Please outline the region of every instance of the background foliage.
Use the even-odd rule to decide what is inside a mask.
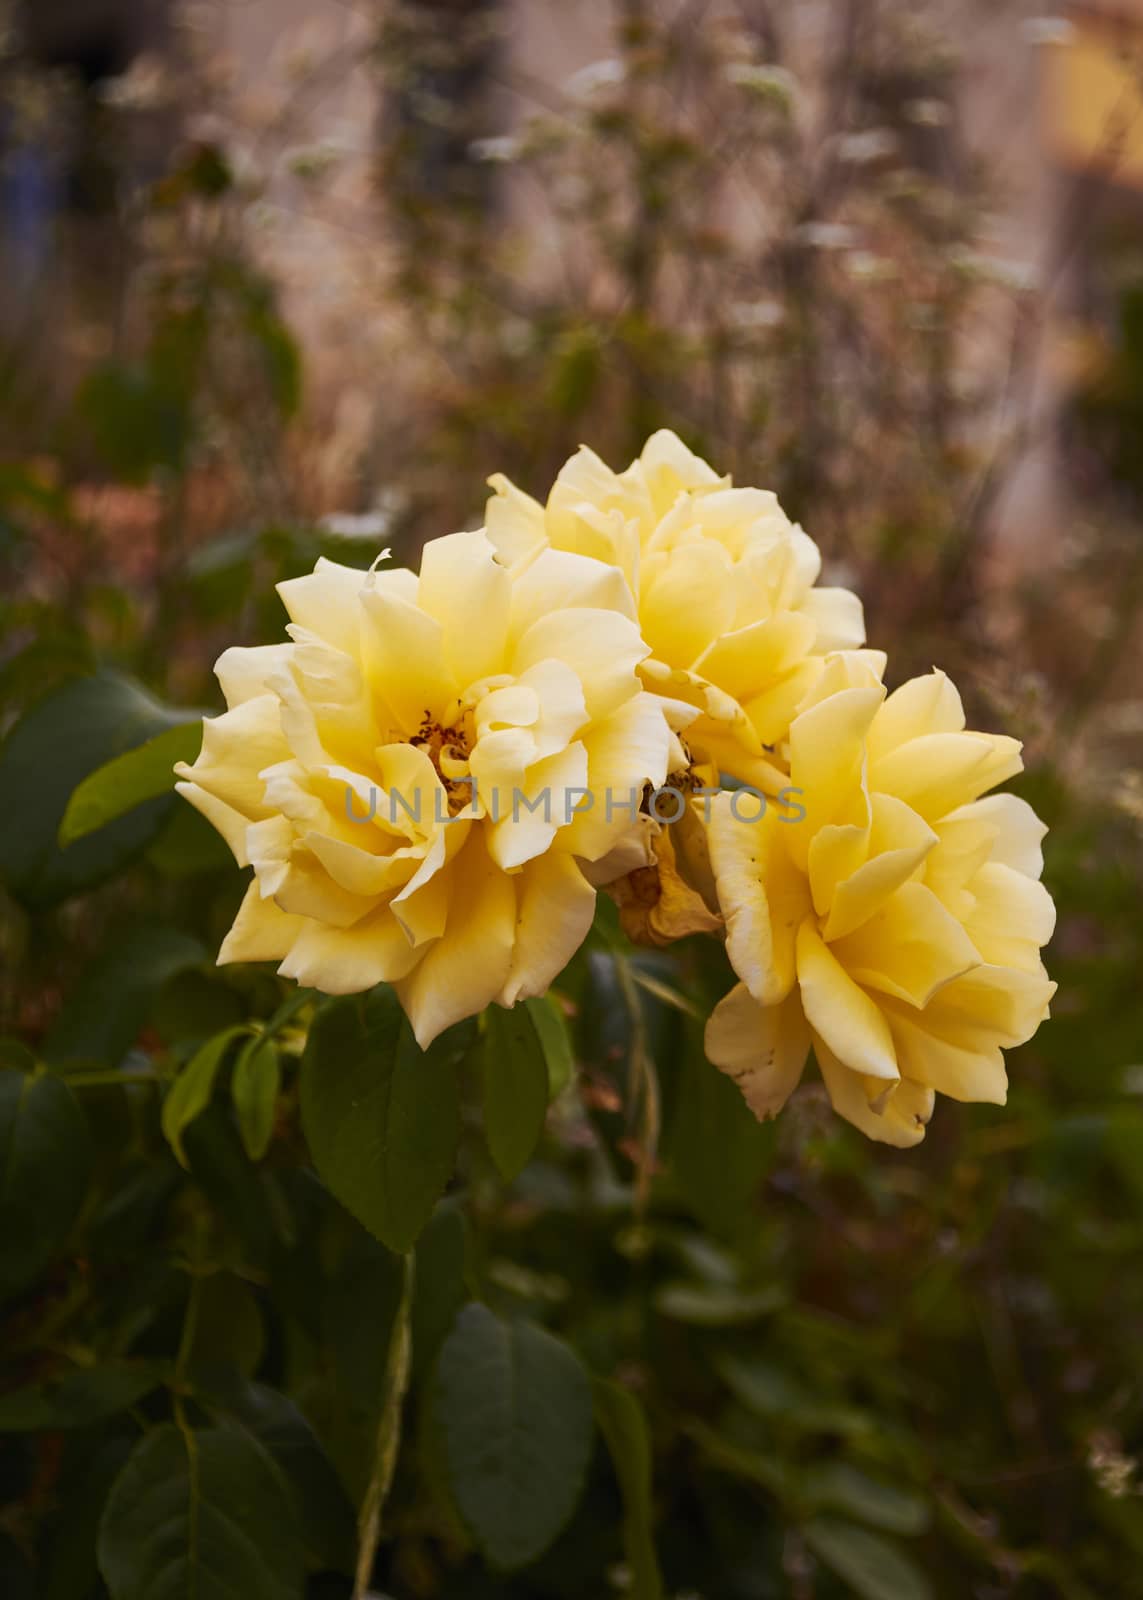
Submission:
[[[0,1589],[14,1600],[145,1600],[180,1591],[279,1600],[380,1591],[395,1597],[701,1596],[705,1600],[1103,1597],[1143,1592],[1139,1340],[1143,1322],[1143,1033],[1140,804],[1117,679],[1132,659],[1138,574],[1136,298],[1076,409],[1074,447],[1103,507],[1067,578],[1067,601],[989,596],[979,555],[995,471],[1013,443],[981,426],[989,396],[958,381],[964,327],[999,295],[1018,361],[1033,312],[971,256],[990,176],[891,118],[899,79],[941,102],[951,41],[919,33],[890,5],[834,64],[838,119],[824,148],[800,134],[778,33],[743,45],[634,5],[616,8],[616,65],[492,153],[538,178],[569,272],[538,270],[489,203],[482,126],[442,132],[421,116],[425,86],[462,67],[427,58],[414,16],[394,12],[370,56],[407,109],[381,151],[394,240],[388,292],[416,325],[409,369],[392,376],[337,516],[311,472],[326,402],[303,388],[303,353],[249,224],[258,196],[221,139],[180,147],[168,170],[127,191],[117,217],[132,267],[115,291],[129,312],[99,361],[64,362],[50,340],[7,339],[0,386],[0,882]],[[549,999],[453,1030],[421,1058],[388,992],[330,1003],[258,969],[216,969],[212,960],[244,887],[217,836],[169,791],[171,762],[194,758],[217,650],[281,634],[274,584],[328,554],[352,565],[479,517],[482,472],[502,468],[537,492],[583,434],[618,466],[660,420],[742,480],[770,484],[859,582],[898,676],[935,658],[957,671],[978,717],[1030,737],[1024,791],[1052,825],[1046,877],[1062,915],[1048,965],[1061,986],[1053,1022],[1011,1060],[1007,1109],[942,1106],[919,1151],[868,1146],[807,1085],[776,1124],[760,1127],[701,1052],[701,1020],[732,979],[717,951],[634,951],[605,902],[589,942]],[[859,222],[879,243],[858,271],[828,243]],[[742,238],[721,220],[746,193],[766,222]],[[838,140],[881,130],[880,155],[841,159]],[[1063,611],[1080,659],[1057,648]]]

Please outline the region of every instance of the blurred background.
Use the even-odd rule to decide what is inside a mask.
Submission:
[[[1062,912],[1047,966],[1060,985],[1052,1022],[1011,1061],[1008,1109],[941,1106],[922,1149],[903,1155],[862,1144],[808,1087],[772,1129],[746,1127],[720,1090],[683,1074],[672,1093],[684,1125],[707,1119],[705,1144],[665,1137],[676,1211],[632,1230],[608,1203],[574,1214],[559,1159],[511,1203],[488,1207],[486,1251],[506,1293],[540,1309],[644,1395],[653,1419],[666,1586],[678,1596],[912,1596],[918,1568],[940,1597],[1143,1596],[1143,416],[1143,3],[1121,0],[1044,8],[1007,0],[0,0],[0,732],[96,666],[130,673],[174,705],[216,707],[209,667],[223,646],[280,635],[274,581],[310,568],[319,552],[364,567],[384,545],[411,562],[425,538],[481,523],[486,474],[501,470],[539,497],[581,441],[621,468],[655,427],[670,426],[736,482],[771,487],[824,550],[827,580],[857,588],[893,683],[939,662],[961,685],[973,724],[1019,734],[1029,767],[1020,787],[1052,825],[1046,877]],[[142,859],[111,883],[68,881],[22,848],[55,801],[10,791],[0,801],[0,995],[7,1031],[35,1044],[59,1030],[64,997],[122,929],[157,911],[217,942],[236,888],[204,838],[157,806]],[[898,1541],[904,1566],[871,1578],[807,1548],[784,1464],[842,1460],[888,1471],[906,1499],[847,1511]],[[454,1574],[413,1512],[393,1557],[394,1595],[597,1595],[608,1565],[585,1522],[546,1574],[500,1582]],[[632,1334],[657,1250],[707,1286],[714,1300],[648,1337]],[[786,1310],[758,1333],[727,1284],[778,1284]],[[28,1544],[28,1480],[23,1468],[0,1487],[0,1529]],[[588,1077],[624,1052],[612,1036],[578,1043]],[[715,1365],[727,1431],[705,1436]]]

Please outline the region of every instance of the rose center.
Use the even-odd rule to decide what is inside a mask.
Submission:
[[[470,742],[464,726],[447,727],[434,720],[427,714],[411,744],[428,755],[446,792],[449,814],[455,816],[467,806],[473,799],[469,771]]]

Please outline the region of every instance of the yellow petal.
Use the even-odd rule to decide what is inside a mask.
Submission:
[[[474,827],[453,864],[447,925],[442,937],[429,947],[415,968],[395,986],[422,1050],[450,1025],[478,1013],[496,998],[508,980],[513,961],[517,907],[515,880],[502,872],[489,858],[480,830]]]
[[[383,907],[351,929],[334,928],[311,922],[305,924],[278,970],[281,975],[327,994],[340,995],[362,992],[381,982],[395,982],[405,976],[418,958],[418,952],[411,948],[402,930],[387,909]]]
[[[553,755],[567,746],[587,723],[588,715],[582,687],[576,673],[562,661],[542,660],[520,674],[519,684],[532,690],[538,698],[538,716],[533,728],[537,758]]]
[[[386,854],[373,853],[369,850],[324,833],[312,831],[301,834],[301,842],[319,861],[334,881],[350,892],[365,897],[388,896],[404,885],[417,870],[423,855],[421,848],[405,846]]]
[[[541,617],[570,607],[616,611],[633,620],[638,616],[628,583],[619,567],[564,550],[544,549],[514,581],[509,632],[513,644]]]
[[[618,521],[612,525],[622,530],[629,522],[637,551],[639,523],[650,527],[657,519],[648,489],[638,478],[621,479],[588,447],[582,446],[560,471],[548,499],[546,510],[546,526],[552,545],[565,550],[583,550],[620,566],[625,565],[612,539],[600,550],[588,548],[597,541],[592,537],[609,513],[614,513]]]
[[[897,796],[928,821],[936,821],[1022,770],[1019,741],[1005,736],[971,732],[932,733],[911,740],[869,762],[868,779],[872,789]]]
[[[977,968],[939,991],[922,1015],[923,1027],[965,1049],[989,1049],[996,1045],[1007,1048],[1027,1042],[1047,1015],[1047,1007],[1056,987],[1042,967],[1033,972],[987,965]]]
[[[513,586],[507,570],[496,561],[494,547],[481,531],[453,534],[427,542],[421,554],[418,606],[441,625],[445,670],[460,687],[502,670]]]
[[[390,734],[413,736],[426,720],[446,721],[455,708],[461,686],[446,667],[443,632],[439,622],[418,606],[379,586],[361,591],[364,617],[363,648],[368,678],[379,687],[398,724]]]
[[[538,502],[514,485],[502,474],[495,474],[487,480],[494,493],[487,502],[485,512],[486,533],[501,559],[510,567],[524,559],[546,540],[544,509]]]
[[[230,710],[237,706],[268,692],[268,679],[287,665],[293,653],[293,645],[288,642],[257,647],[232,647],[224,651],[215,664],[214,671]]]
[[[885,692],[879,685],[865,688],[842,689],[797,716],[790,730],[790,781],[803,792],[801,799],[807,813],[804,822],[791,830],[790,849],[801,866],[807,866],[810,842],[819,829],[829,823],[863,824],[871,820],[863,784],[866,734]]]
[[[863,645],[865,640],[864,609],[858,596],[843,588],[814,587],[804,596],[797,613],[812,622],[816,630],[813,646],[817,653],[853,650]]]
[[[821,827],[810,839],[807,857],[807,868],[815,911],[825,919],[831,912],[837,887],[843,881],[852,879],[867,863],[870,847],[871,821],[845,824],[828,824]]]
[[[814,640],[813,622],[799,613],[786,612],[732,631],[717,639],[697,661],[697,669],[738,700],[746,701],[757,697],[799,664]]]
[[[981,955],[968,934],[931,891],[920,883],[906,882],[855,931],[831,943],[831,950],[856,984],[898,997],[919,1009],[925,1007],[940,988],[981,964]]]
[[[447,868],[460,855],[472,829],[469,820],[455,819],[441,827],[431,841],[417,870],[390,903],[393,914],[402,927],[410,944],[416,947],[438,938],[445,930],[454,895],[461,890],[462,878]]]
[[[887,1013],[902,1072],[912,1079],[923,1082],[939,1093],[961,1102],[1006,1104],[1008,1081],[1002,1053],[997,1045],[966,1046],[934,1030],[927,1015],[898,1007]]]
[[[280,703],[274,695],[267,694],[245,702],[217,717],[204,720],[201,752],[192,767],[180,763],[175,770],[183,779],[189,779],[231,807],[254,820],[267,815],[261,770],[289,757],[290,751],[282,732]]]
[[[569,790],[581,791],[587,787],[588,757],[584,744],[577,742],[567,748],[530,766],[519,786],[503,799],[500,809],[501,820],[487,827],[488,852],[502,869],[509,872],[547,851],[558,830],[569,825],[567,819],[573,815],[575,796],[569,796]]]
[[[758,738],[763,744],[772,746],[785,739],[796,712],[822,673],[822,664],[819,658],[811,657],[800,662],[780,679],[759,693],[753,694],[743,702],[743,708]]]
[[[781,829],[790,826],[769,815],[757,823],[735,819],[732,794],[720,794],[711,800],[708,841],[718,900],[727,927],[727,952],[732,966],[759,1004],[774,1005],[787,995],[795,982],[795,950],[797,931],[810,907],[805,883],[788,858]]]
[[[999,862],[991,862],[980,868],[971,881],[970,888],[975,903],[964,920],[966,929],[988,964],[1017,967],[1027,972],[1039,968],[1041,948],[1051,939],[1055,926],[1055,906],[1048,892],[1041,883]]]
[[[356,653],[360,621],[360,601],[368,576],[364,571],[348,568],[323,558],[319,559],[313,573],[278,583],[277,589],[291,621],[311,631],[338,648]]]
[[[252,842],[252,858],[264,893],[272,893],[279,907],[290,914],[309,918],[334,928],[351,928],[375,909],[375,897],[359,895],[347,890],[331,877],[322,864],[311,852],[296,843],[282,870],[276,870],[272,857],[260,859],[254,855]]]
[[[930,673],[909,680],[887,697],[870,730],[868,746],[871,761],[875,761],[913,740],[933,734],[961,732],[965,726],[965,716],[959,693],[944,672],[936,669]]]
[[[942,820],[939,831],[944,840],[953,829],[971,825],[983,825],[991,835],[991,858],[1031,878],[1040,879],[1043,869],[1042,841],[1048,830],[1026,801],[1009,792],[985,797],[953,812]]]
[[[511,671],[520,676],[536,664],[552,658],[571,667],[579,678],[589,716],[601,720],[632,697],[640,688],[635,669],[649,652],[635,624],[617,612],[588,608],[570,608],[540,618],[528,628],[517,645]]]
[[[706,1026],[705,1047],[708,1058],[737,1083],[752,1111],[761,1122],[777,1115],[800,1080],[810,1045],[810,1036],[798,994],[793,991],[782,1004],[762,1008],[743,984],[739,984],[715,1008]]]
[[[625,836],[641,828],[638,815],[645,785],[660,786],[665,782],[673,737],[654,696],[642,692],[605,719],[585,731],[582,740],[588,756],[588,784],[594,804],[579,810],[561,838],[561,847],[589,861],[598,861],[618,846]]]
[[[305,925],[304,919],[283,913],[273,901],[262,897],[257,880],[249,885],[233,924],[220,947],[217,959],[218,965],[243,962],[278,961],[285,957]]]
[[[639,457],[639,473],[647,487],[655,513],[660,517],[670,509],[679,495],[686,491],[708,491],[727,483],[704,460],[695,454],[670,429],[661,429],[650,436]]]
[[[868,848],[868,859],[849,876],[838,882],[829,891],[824,883],[820,886],[824,899],[828,900],[829,910],[823,933],[827,941],[840,938],[862,925],[897,889],[917,872],[937,843],[937,834],[904,803],[892,797],[874,793],[871,797],[872,816]]]
[[[807,1021],[851,1073],[893,1081],[899,1076],[889,1027],[879,1007],[849,976],[815,929],[811,918],[806,920],[798,932],[796,951],[798,980]]]
[[[527,863],[516,879],[518,906],[514,948],[508,975],[497,998],[501,1005],[512,1007],[518,1000],[544,994],[569,962],[591,929],[597,896],[573,858],[557,848]]]
[[[233,853],[238,866],[245,867],[250,864],[246,848],[246,834],[250,820],[247,816],[217,798],[194,782],[183,781],[175,784],[176,791],[192,804],[221,835]],[[175,770],[187,774],[193,770],[185,763],[179,763]]]
[[[878,1111],[871,1105],[867,1081],[843,1064],[816,1033],[813,1042],[816,1057],[834,1110],[873,1140],[901,1148],[913,1147],[922,1140],[934,1106],[934,1093],[931,1088],[907,1078],[890,1085],[888,1093],[877,1097]]]
[[[690,667],[703,652],[731,626],[735,607],[733,571],[729,555],[719,546],[708,541],[647,558],[641,576],[639,615],[643,633],[655,657],[678,667]]]

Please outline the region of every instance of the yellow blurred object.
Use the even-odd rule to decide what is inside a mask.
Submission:
[[[1068,167],[1093,168],[1121,183],[1143,186],[1143,10],[1137,21],[1083,17],[1072,22],[1067,41],[1049,54],[1047,111],[1049,138],[1057,157]]]

